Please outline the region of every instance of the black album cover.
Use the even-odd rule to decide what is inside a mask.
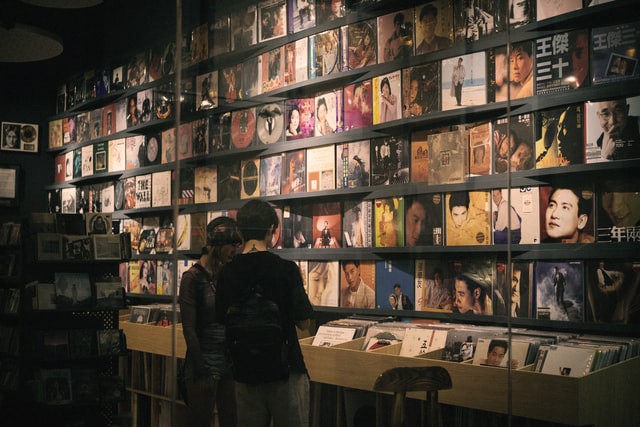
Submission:
[[[505,173],[510,167],[512,172],[532,169],[535,163],[534,138],[534,117],[533,113],[514,116],[509,119],[498,119],[492,123],[493,133],[493,173]]]
[[[145,136],[144,153],[143,159],[145,164],[140,166],[148,166],[157,165],[161,163],[162,154],[161,133],[154,134]]]
[[[255,108],[250,108],[241,110],[233,111],[231,115],[231,142],[234,148],[241,149],[247,148],[254,143],[256,130],[256,121]]]
[[[606,259],[589,261],[586,266],[586,289],[588,306],[586,312],[586,320],[600,323],[631,324],[637,325],[640,321],[640,263],[636,260]]]
[[[402,69],[402,116],[406,118],[438,111],[440,110],[440,68],[438,62]]]
[[[209,57],[213,57],[225,53],[229,52],[231,44],[230,29],[230,20],[229,16],[222,16],[215,20],[209,24],[208,39]]]
[[[154,99],[153,103],[155,116],[156,119],[167,119],[172,117],[173,111],[173,104],[174,96],[171,85],[167,85],[156,88],[154,91]]]
[[[204,110],[214,108],[218,106],[218,70],[196,76],[195,92],[196,100],[196,110]]]
[[[241,191],[240,195],[242,199],[246,199],[260,196],[260,160],[258,159],[241,160]]]
[[[227,112],[222,114],[212,116],[209,120],[209,133],[211,152],[218,152],[227,150],[230,148],[231,140],[231,112]]]
[[[343,70],[349,70],[377,64],[377,38],[376,19],[351,24],[342,28],[343,64]]]
[[[603,181],[598,188],[596,194],[597,216],[597,242],[640,242],[640,179],[636,176],[627,179],[609,180]]]
[[[102,137],[103,129],[102,130],[103,120],[103,110],[104,109],[101,108],[90,111],[90,134],[89,139],[92,140],[97,139]]]
[[[270,144],[283,141],[284,135],[284,104],[280,103],[270,103],[256,108],[257,114],[257,137],[259,142],[263,144]]]
[[[408,183],[410,178],[409,171],[409,143],[407,137],[389,137],[387,138],[379,138],[371,140],[371,185],[386,185],[404,183]]]
[[[246,99],[257,96],[262,93],[262,55],[258,55],[250,58],[242,64],[242,83],[243,99]]]
[[[537,39],[535,56],[536,74],[536,87],[535,94],[540,95],[552,93],[558,93],[582,87],[589,85],[589,34],[588,29],[559,33]]]
[[[282,246],[285,248],[303,248],[312,247],[313,241],[313,237],[312,226],[313,228],[311,205],[304,203],[294,203],[289,206],[285,206],[283,210],[282,235]]]
[[[195,79],[191,77],[182,80],[182,83],[180,99],[180,107],[182,114],[187,114],[196,111],[196,96]]]
[[[169,76],[174,73],[175,69],[176,47],[175,42],[170,42],[165,45],[162,56],[161,71],[163,77]]]
[[[178,199],[178,204],[183,205],[188,205],[194,203],[194,168],[180,168],[180,175],[179,186],[180,184]]]
[[[593,28],[591,32],[591,79],[594,84],[599,84],[625,80],[636,79],[640,76],[640,67],[638,63],[640,56],[640,22],[634,22],[619,25]]]
[[[232,13],[230,26],[231,34],[231,50],[233,51],[243,49],[257,43],[257,9],[255,3]]]
[[[239,160],[235,161],[231,161],[218,164],[218,201],[231,200],[235,200],[240,199],[241,189],[241,164]]]
[[[149,89],[142,91],[138,92],[137,97],[137,107],[139,114],[139,123],[147,123],[153,120],[156,117],[153,113],[153,101],[154,97],[153,93],[153,89]]]
[[[99,174],[108,172],[108,145],[109,145],[107,141],[104,141],[93,144],[93,158],[94,162],[93,169],[94,174]]]
[[[196,120],[191,123],[192,129],[192,156],[195,157],[207,155],[208,153],[209,143],[208,145],[209,138],[208,134],[209,128],[209,118],[205,117]]]
[[[453,5],[454,11],[455,39],[470,42],[476,41],[483,37],[492,34],[495,28],[494,16],[495,10],[495,2],[491,1],[485,1],[455,0]]]
[[[125,69],[125,65],[121,65],[113,68],[111,76],[111,91],[120,91],[124,89],[126,81]]]
[[[196,64],[207,59],[209,52],[209,47],[208,42],[209,38],[208,29],[207,23],[196,26],[191,32],[191,38],[190,42],[191,58],[192,64]]]
[[[405,244],[408,247],[421,246],[439,246],[443,245],[444,239],[444,206],[442,194],[438,193],[431,194],[410,196],[405,198]]]

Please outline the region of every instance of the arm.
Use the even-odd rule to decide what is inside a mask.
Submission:
[[[197,333],[197,299],[196,284],[194,273],[187,272],[182,276],[181,283],[179,300],[183,329],[183,333],[187,347],[187,351],[194,364],[195,377],[202,377],[204,370],[204,363],[199,340]]]

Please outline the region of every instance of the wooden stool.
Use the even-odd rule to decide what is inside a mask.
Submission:
[[[394,399],[391,420],[391,427],[402,427],[404,422],[404,400],[407,392],[426,391],[427,417],[427,427],[443,427],[442,415],[438,402],[438,391],[452,388],[451,378],[447,370],[441,367],[396,367],[383,372],[377,379],[374,385],[374,390],[378,392],[394,392]]]

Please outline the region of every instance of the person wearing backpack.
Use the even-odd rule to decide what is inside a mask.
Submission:
[[[235,385],[238,419],[238,426],[248,427],[252,426],[263,427],[273,421],[273,427],[289,426],[294,427],[309,426],[309,379],[296,331],[296,327],[303,330],[308,328],[313,309],[305,292],[300,271],[296,264],[268,251],[279,223],[275,210],[268,203],[258,200],[250,200],[239,210],[237,216],[238,226],[245,240],[244,249],[220,270],[216,300],[216,320],[225,326],[225,344],[231,359]]]
[[[222,265],[230,261],[238,249],[242,248],[242,238],[233,219],[228,217],[217,217],[207,225],[207,242],[197,263],[182,275],[179,299],[183,328],[183,333],[187,346],[187,350],[183,372],[184,382],[184,398],[187,403],[193,426],[211,427],[216,405],[218,409],[218,425],[222,427],[236,427],[236,413],[234,397],[234,383],[224,345],[224,327],[215,321],[215,299],[218,273]]]

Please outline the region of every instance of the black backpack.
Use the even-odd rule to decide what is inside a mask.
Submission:
[[[249,287],[241,301],[231,305],[227,311],[225,325],[226,346],[230,354],[234,379],[240,383],[255,384],[264,383],[287,379],[289,375],[288,352],[286,333],[283,327],[279,307],[271,300],[264,297],[262,287],[258,284]]]

